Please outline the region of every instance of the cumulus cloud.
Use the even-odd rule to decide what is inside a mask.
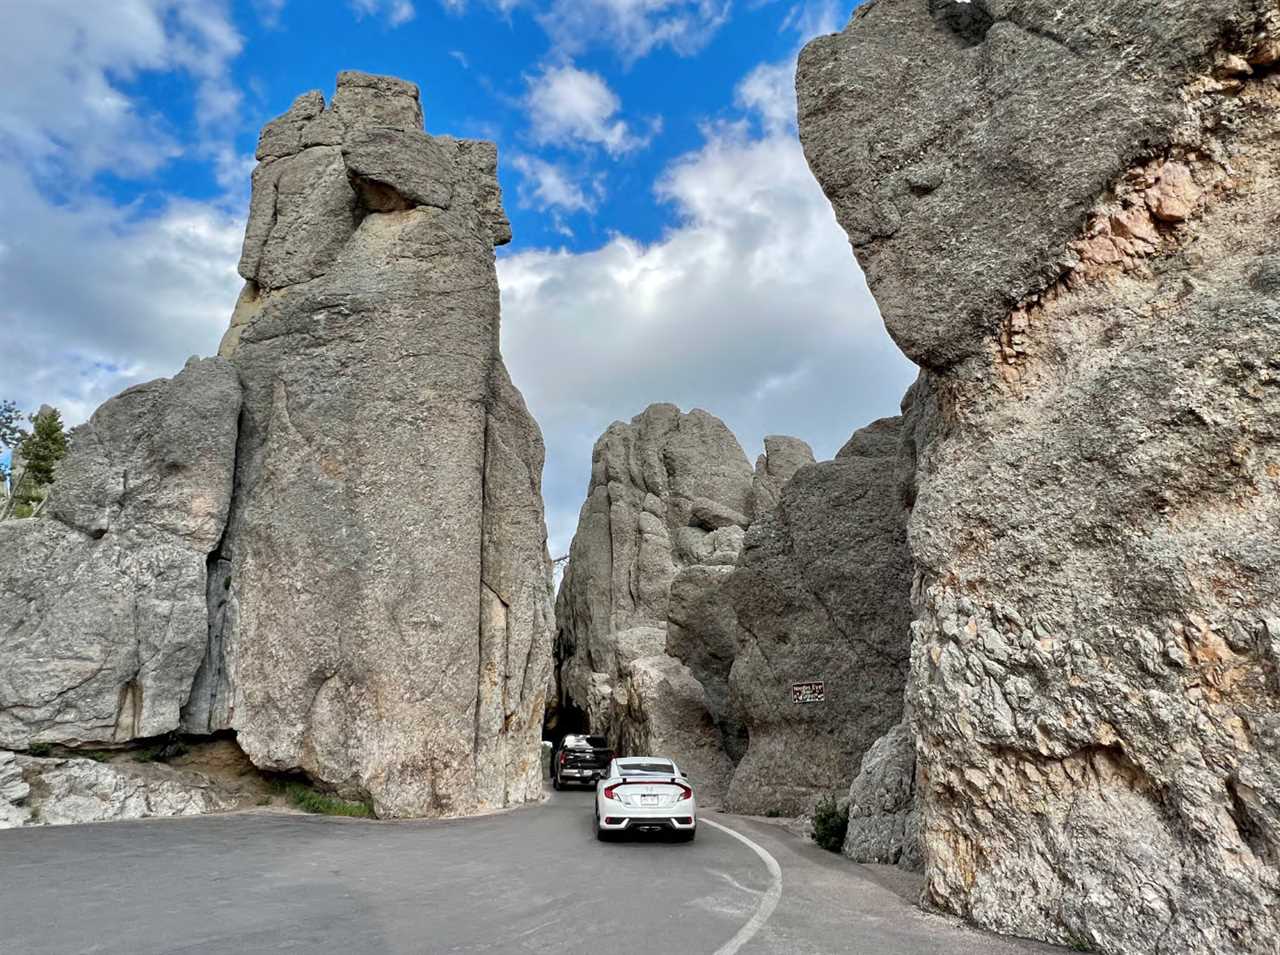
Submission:
[[[599,74],[580,69],[570,64],[547,67],[528,79],[528,90],[525,101],[529,111],[532,136],[539,144],[600,146],[613,157],[646,146],[648,138],[636,135],[625,120],[616,117],[622,106],[620,99]]]
[[[520,205],[541,210],[558,210],[562,212],[593,211],[604,190],[600,176],[575,174],[562,164],[553,163],[537,157],[517,153],[510,162],[522,175],[517,195]]]
[[[611,421],[631,417],[654,401],[673,401],[683,408],[702,407],[727,420],[753,459],[766,433],[791,433],[810,441],[820,456],[831,456],[855,428],[876,417],[893,413],[915,371],[888,338],[845,237],[807,167],[793,129],[780,119],[775,97],[755,95],[763,87],[749,76],[739,89],[739,101],[756,107],[752,119],[706,127],[703,147],[673,162],[657,186],[657,197],[674,205],[679,223],[660,240],[647,245],[620,234],[599,249],[583,253],[539,249],[507,256],[498,261],[504,312],[504,354],[545,434],[549,453],[544,483],[553,550],[567,551],[588,477],[592,443]]]
[[[778,133],[794,126],[796,122],[796,102],[794,88],[794,63],[789,62],[760,64],[740,82],[735,91],[735,102],[747,111],[755,113],[768,131]]]
[[[666,47],[680,55],[691,55],[701,50],[728,19],[731,11],[731,0],[552,0],[536,7],[538,21],[558,48],[571,53],[597,46],[612,48],[626,63],[635,62],[656,49]],[[506,7],[517,5],[507,0]]]
[[[235,153],[216,127],[238,108],[239,97],[227,69],[242,44],[223,4],[194,0],[122,0],[112,4],[57,2],[28,5],[6,13],[8,63],[24,80],[0,86],[0,235],[7,237],[0,253],[0,325],[6,329],[6,347],[0,350],[0,375],[4,396],[30,408],[46,401],[58,405],[72,424],[82,419],[105,398],[138,381],[175,372],[190,353],[213,351],[239,285],[235,271],[243,220],[220,203],[164,201],[143,209],[116,205],[96,195],[92,177],[103,169],[119,176],[145,176],[176,156],[192,151],[163,118],[147,110],[125,92],[126,84],[145,71],[183,74],[193,79],[200,126],[194,151],[214,164],[217,180],[230,184],[244,173],[245,158]]]
[[[0,350],[0,380],[6,397],[29,409],[45,402],[58,406],[70,423],[83,421],[99,403],[131,384],[175,373],[190,354],[214,354],[241,283],[236,271],[244,220],[206,203],[170,202],[156,215],[136,219],[126,210],[104,202],[79,202],[73,207],[52,204],[29,178],[11,166],[0,165],[1,217],[12,240],[0,256],[0,285],[6,292],[0,303],[0,325],[6,329],[5,347]]]
[[[123,85],[143,71],[179,71],[196,80],[198,117],[206,127],[234,117],[241,97],[228,77],[227,66],[243,44],[223,5],[202,0],[121,0],[108,4],[50,0],[43,3],[6,6],[4,18],[8,82],[0,85],[0,147],[8,158],[18,158],[46,174],[84,176],[106,167],[125,175],[149,173],[184,150],[164,119],[143,109],[123,91]]]

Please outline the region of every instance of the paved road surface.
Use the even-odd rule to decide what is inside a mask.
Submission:
[[[742,955],[823,953],[995,955],[1060,951],[1045,946],[996,938],[920,912],[910,904],[912,880],[891,868],[859,866],[805,843],[776,826],[708,813],[703,818],[731,827],[748,841],[704,823],[692,845],[645,839],[600,845],[590,829],[591,792],[562,792],[543,805],[476,819],[436,822],[374,822],[268,812],[0,831],[0,954],[305,952],[309,953],[602,952],[610,955],[730,952],[739,941]],[[770,872],[770,858],[781,871],[781,895]]]

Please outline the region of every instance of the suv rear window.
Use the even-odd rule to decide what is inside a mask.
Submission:
[[[573,749],[607,749],[609,745],[606,737],[600,736],[567,736],[564,740],[563,747]]]

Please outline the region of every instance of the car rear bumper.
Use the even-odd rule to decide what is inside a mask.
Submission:
[[[635,809],[615,810],[601,817],[599,823],[601,829],[612,831],[638,831],[657,830],[686,831],[696,828],[696,816],[692,814],[684,815],[675,815],[670,807],[651,810],[641,810]]]
[[[602,768],[600,769],[588,769],[560,768],[559,775],[562,782],[575,782],[590,783],[604,777],[606,770]]]

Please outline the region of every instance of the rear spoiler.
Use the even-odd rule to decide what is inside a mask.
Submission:
[[[640,778],[630,778],[623,776],[617,785],[646,783],[655,784],[669,784],[692,787],[691,782],[674,777],[664,778],[656,778],[643,776]]]

